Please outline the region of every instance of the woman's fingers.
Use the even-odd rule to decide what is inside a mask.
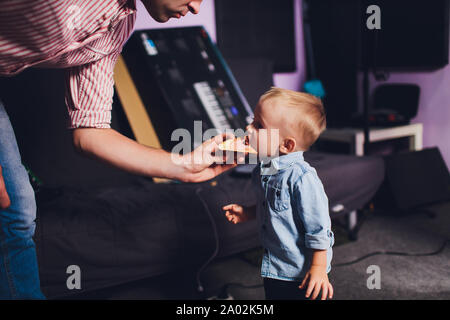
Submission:
[[[212,163],[222,164],[226,163],[227,164],[233,164],[236,162],[225,152],[219,151],[219,145],[223,142],[229,139],[233,139],[234,135],[231,133],[224,133],[216,136],[204,142],[201,147],[203,157],[206,157],[206,159],[211,159]]]
[[[208,151],[212,153],[218,150],[218,146],[223,142],[230,139],[234,139],[236,137],[231,133],[222,133],[212,138],[206,142],[205,146]]]
[[[213,140],[218,144],[219,144],[225,141],[230,139],[234,139],[235,137],[235,135],[231,132],[227,132],[220,134],[214,137]]]

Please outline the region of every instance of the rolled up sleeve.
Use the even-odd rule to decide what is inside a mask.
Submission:
[[[113,72],[119,53],[115,52],[89,64],[73,67],[66,70],[66,104],[70,119],[69,128],[89,127],[92,128],[110,128],[112,103],[114,91],[114,85]]]
[[[330,248],[334,243],[334,235],[331,229],[331,223],[328,206],[328,200],[322,184],[319,178],[313,172],[307,172],[298,178],[294,186],[295,204],[297,208],[297,211],[304,226],[305,232],[305,247],[318,250],[324,250]]]

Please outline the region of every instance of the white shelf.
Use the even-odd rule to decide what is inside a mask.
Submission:
[[[384,141],[394,139],[408,137],[410,142],[409,145],[410,150],[415,151],[421,150],[423,147],[423,125],[419,123],[412,124],[394,127],[378,128],[380,127],[371,128],[369,132],[369,141],[371,142]],[[321,140],[333,141],[338,142],[347,143],[352,146],[354,154],[360,156],[364,155],[364,130],[360,128],[342,128],[336,129],[332,128],[324,131],[319,138]]]

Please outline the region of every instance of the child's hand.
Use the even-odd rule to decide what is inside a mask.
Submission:
[[[225,215],[228,220],[229,221],[235,224],[243,222],[248,221],[250,217],[249,217],[248,213],[242,206],[235,204],[230,204],[225,206],[222,208],[225,212]]]
[[[315,300],[318,296],[321,290],[322,291],[321,300],[326,300],[327,298],[331,299],[333,295],[333,287],[329,281],[328,276],[326,272],[326,267],[322,266],[316,266],[312,265],[310,269],[306,275],[303,281],[299,287],[301,289],[305,288],[306,282],[308,285],[305,296],[308,298],[311,297],[310,300]]]

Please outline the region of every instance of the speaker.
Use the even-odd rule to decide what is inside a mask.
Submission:
[[[435,0],[431,1],[419,0],[362,0],[365,9],[370,5],[377,5],[380,10],[380,29],[374,31],[363,27],[363,41],[367,47],[370,67],[399,71],[414,70],[433,70],[444,67],[449,61],[449,0]]]
[[[409,120],[413,118],[417,115],[419,103],[420,91],[420,87],[415,84],[384,84],[386,85],[381,85],[376,88],[374,94],[374,105],[372,110],[390,110],[399,114]]]
[[[420,87],[414,84],[387,84],[385,85],[380,85],[375,89],[373,106],[369,112],[369,125],[385,127],[409,124],[411,119],[417,115],[419,103]],[[358,115],[355,119],[355,124],[364,125],[364,120],[363,115]]]
[[[450,175],[447,167],[438,148],[429,148],[421,151],[401,153],[385,157],[385,180],[375,199],[375,206],[387,209],[396,209],[398,213],[405,212],[422,206],[444,201],[450,200]]]
[[[294,0],[288,0],[277,1],[269,0],[215,0],[216,31],[217,35],[217,44],[225,59],[234,58],[252,59],[259,58],[264,58],[272,61],[274,72],[292,72],[296,71],[295,25]]]

